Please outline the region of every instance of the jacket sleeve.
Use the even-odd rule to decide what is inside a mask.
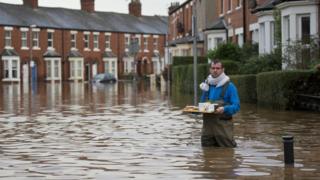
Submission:
[[[201,94],[200,102],[205,102],[209,99],[208,98],[209,91],[202,91],[202,96]]]
[[[228,93],[226,95],[228,96],[227,100],[228,99],[229,104],[225,106],[224,107],[224,113],[228,115],[233,115],[237,113],[240,109],[240,102],[238,94],[236,87],[232,84],[230,84],[230,86],[228,88]]]

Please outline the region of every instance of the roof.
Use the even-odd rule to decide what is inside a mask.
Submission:
[[[17,5],[2,3],[0,3],[0,25],[27,27],[34,24],[41,28],[64,29],[74,30],[91,31],[116,32],[150,34],[167,34],[167,28],[168,18],[164,16],[144,16],[138,17],[131,15],[112,12],[101,12],[97,11],[92,13],[85,12],[87,11],[62,8],[55,8],[41,7],[34,9],[30,7],[22,5]]]
[[[223,30],[227,29],[226,24],[223,18],[219,18],[219,19],[215,21],[210,25],[209,25],[207,29],[204,30]]]
[[[173,8],[173,9],[169,11],[169,13],[170,15],[177,11],[178,10],[183,7],[188,3],[192,1],[193,0],[186,0],[185,2],[178,6]]]
[[[61,57],[61,55],[55,51],[53,50],[47,50],[43,55],[43,57]]]
[[[4,49],[1,54],[1,56],[19,56],[17,52],[13,49]]]
[[[183,37],[169,42],[169,46],[173,46],[177,44],[188,44],[193,43],[193,36],[185,36],[187,37]],[[197,42],[199,43],[203,42],[203,41],[198,39]]]
[[[103,57],[109,58],[113,58],[117,56],[112,52],[110,51],[106,51],[105,53],[104,51]]]
[[[254,9],[251,11],[254,13],[261,11],[263,11],[272,10],[275,6],[275,5],[281,1],[282,0],[267,0],[266,2],[260,5],[259,5]]]
[[[68,57],[83,57],[81,53],[75,50],[71,50],[68,55]]]

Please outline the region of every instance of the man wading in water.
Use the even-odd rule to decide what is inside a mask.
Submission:
[[[201,140],[202,146],[230,147],[236,147],[236,143],[233,136],[233,127],[232,116],[237,113],[240,109],[240,101],[238,95],[237,90],[234,84],[230,82],[230,78],[224,73],[224,69],[223,65],[220,61],[216,60],[211,62],[210,67],[210,74],[206,80],[206,81],[200,84],[200,87],[203,91],[201,98],[201,102],[205,102],[210,101],[210,102],[219,104],[219,106],[214,113],[207,113],[203,114],[203,124]]]

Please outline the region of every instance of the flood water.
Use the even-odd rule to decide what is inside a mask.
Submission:
[[[190,104],[192,97],[183,95],[170,95],[155,88],[151,88],[143,83],[119,82],[115,84],[93,85],[80,83],[46,84],[40,84],[30,87],[26,87],[15,84],[0,84],[0,179],[140,179],[288,179],[318,179],[320,175],[320,114],[308,112],[277,112],[266,109],[257,108],[253,105],[242,104],[241,112],[235,116],[235,138],[239,147],[233,149],[219,148],[202,148],[200,142],[202,120],[198,117],[184,114],[180,111],[184,105]],[[295,136],[295,167],[284,167],[283,157],[282,136],[287,134]]]

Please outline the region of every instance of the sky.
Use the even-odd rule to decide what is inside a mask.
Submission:
[[[186,0],[141,0],[142,6],[142,14],[145,15],[168,15],[168,6],[169,8],[171,2],[180,2],[180,4],[184,2]],[[96,11],[104,11],[113,12],[128,13],[128,5],[131,0],[95,0],[95,7]],[[39,0],[39,6],[52,7],[60,7],[76,9],[80,9],[80,0]],[[0,2],[14,4],[22,4],[23,0],[0,0]]]

